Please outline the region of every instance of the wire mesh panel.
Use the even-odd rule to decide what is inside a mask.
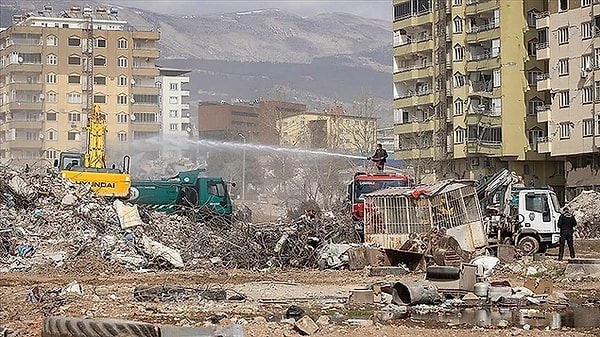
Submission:
[[[428,231],[432,225],[430,201],[425,198],[414,199],[410,196],[398,195],[390,196],[369,196],[365,197],[365,234],[401,234],[422,233]]]

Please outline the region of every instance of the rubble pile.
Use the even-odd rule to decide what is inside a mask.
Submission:
[[[567,204],[575,216],[578,224],[575,233],[575,238],[590,239],[600,238],[600,193],[595,191],[584,191]]]
[[[146,210],[140,210],[142,221],[131,224],[125,223],[119,211],[124,206],[97,196],[89,188],[65,180],[54,170],[41,170],[37,172],[21,172],[0,166],[0,271],[30,270],[35,266],[47,265],[62,266],[67,262],[90,258],[85,253],[91,252],[109,262],[116,262],[128,269],[136,270],[152,268],[200,268],[223,267],[247,268],[286,267],[316,267],[321,249],[329,243],[356,242],[355,230],[349,217],[331,215],[324,220],[304,217],[289,223],[260,224],[238,221],[230,222],[221,217],[213,217],[210,221],[198,222],[197,211],[189,214],[167,214]]]

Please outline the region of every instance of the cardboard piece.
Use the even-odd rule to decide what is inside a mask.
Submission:
[[[546,278],[541,279],[531,278],[527,278],[524,282],[524,287],[529,289],[535,293],[533,294],[547,294],[549,295],[553,293],[553,280]]]

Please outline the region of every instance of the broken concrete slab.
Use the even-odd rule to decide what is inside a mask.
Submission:
[[[356,289],[351,291],[349,298],[349,303],[354,304],[373,304],[374,302],[374,293],[372,289]]]
[[[565,278],[572,280],[580,280],[586,278],[600,278],[600,259],[573,259],[569,260],[565,270]]]
[[[316,333],[319,329],[319,327],[309,316],[305,315],[299,320],[294,324],[294,328],[302,334],[305,335],[310,335]]]
[[[119,220],[120,225],[122,229],[126,229],[144,225],[139,213],[138,206],[136,205],[124,204],[121,200],[116,200],[112,203],[116,210]]]
[[[160,257],[164,259],[168,262],[175,268],[182,268],[185,266],[179,252],[158,242],[151,239],[143,233],[142,238],[142,245],[145,252],[151,256],[156,257]]]

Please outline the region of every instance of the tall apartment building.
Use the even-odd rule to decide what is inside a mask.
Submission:
[[[543,62],[544,73],[538,76],[537,86],[539,91],[545,93],[546,100],[539,106],[538,121],[546,126],[539,134],[544,137],[539,140],[538,147],[539,152],[548,154],[553,158],[566,160],[567,188],[567,199],[571,198],[583,189],[594,188],[600,190],[600,177],[597,173],[600,165],[600,75],[597,70],[600,65],[600,3],[595,0],[552,0],[544,1],[547,11],[538,14],[536,24],[538,30],[537,59]]]
[[[536,87],[537,75],[544,73],[544,64],[535,58],[537,35],[535,27],[535,15],[544,9],[544,0],[514,1],[486,0],[394,0],[393,44],[394,68],[393,80],[395,132],[397,139],[395,157],[413,164],[418,175],[435,168],[435,179],[458,177],[462,178],[479,179],[505,167],[522,176],[527,183],[553,186],[560,192],[564,187],[563,168],[561,161],[549,161],[548,155],[540,152],[536,144],[546,126],[537,120],[537,108],[547,100],[546,92],[539,92]]]
[[[14,24],[0,32],[0,160],[11,160],[17,163],[56,159],[60,151],[69,150],[82,151],[86,145],[85,128],[88,114],[92,104],[99,104],[106,117],[108,130],[107,143],[109,151],[126,148],[130,141],[159,134],[160,126],[158,119],[158,89],[155,85],[155,78],[160,73],[154,62],[160,55],[155,43],[159,40],[159,31],[138,31],[127,25],[126,21],[119,20],[117,10],[113,9],[72,7],[59,13],[54,12],[49,5],[41,11],[13,18]]]
[[[156,78],[157,84],[160,88],[160,94],[161,100],[160,104],[161,126],[163,136],[188,136],[193,133],[195,125],[191,125],[190,120],[190,106],[188,100],[190,93],[188,85],[189,83],[189,77],[183,76],[191,71],[160,67],[160,76]]]

